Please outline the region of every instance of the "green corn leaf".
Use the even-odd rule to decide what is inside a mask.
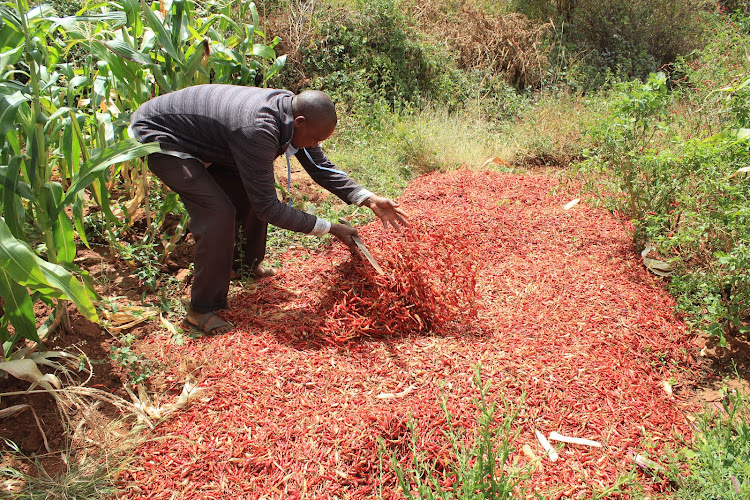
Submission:
[[[285,66],[287,55],[283,55],[278,57],[267,71],[264,77],[264,80],[267,81],[275,75]]]
[[[17,196],[17,190],[23,183],[19,182],[20,164],[20,156],[14,156],[10,161],[8,167],[0,167],[5,169],[0,171],[0,183],[3,187],[2,198],[3,212],[11,233],[19,237],[24,234],[23,225],[23,206],[22,203],[19,210],[18,204],[20,201]]]
[[[252,25],[256,28],[259,24],[259,17],[258,12],[256,6],[254,2],[250,2],[249,6],[252,16]]]
[[[276,56],[275,51],[267,45],[263,44],[255,43],[257,44],[253,44],[252,54],[256,56],[262,57],[269,60],[275,60]]]
[[[28,244],[15,238],[11,233],[3,218],[0,218],[0,268],[7,272],[12,280],[20,285],[36,289],[43,293],[55,296],[54,298],[60,298],[60,296],[48,282],[38,263],[41,259],[32,251]]]
[[[181,64],[184,63],[184,59],[174,46],[170,36],[163,23],[145,1],[141,0],[141,8],[146,18],[149,27],[153,30],[157,37],[159,43],[170,56]]]
[[[10,278],[8,273],[0,268],[0,293],[5,301],[4,312],[13,326],[16,332],[25,338],[36,342],[40,342],[37,332],[35,322],[35,316],[33,308],[33,303],[26,287],[20,285]]]
[[[7,185],[7,189],[13,189],[8,193],[13,194],[13,193],[35,203],[37,199],[28,183],[18,180],[14,182],[12,181]],[[0,166],[0,184],[6,187],[6,178],[9,176],[17,176],[18,174],[11,173],[12,168],[19,168],[12,166],[19,164],[21,157],[17,156],[11,159],[11,166]],[[17,177],[11,177],[14,179]]]
[[[105,22],[114,21],[113,25],[106,27],[111,30],[115,30],[127,23],[126,12],[114,10],[113,11],[104,13],[52,18],[54,22],[51,27],[50,31],[54,30],[60,27],[66,30],[82,31],[85,33],[88,28],[87,24],[107,23]]]
[[[186,26],[188,30],[194,38],[199,39],[204,37],[206,33],[215,23],[219,21],[219,16],[215,14],[206,19],[203,23],[198,29],[190,25]]]
[[[202,59],[204,54],[203,43],[199,42],[194,45],[195,50],[188,60],[186,65],[185,72],[186,77],[192,80],[195,72],[203,69],[200,65]]]
[[[55,288],[63,292],[64,296],[75,304],[79,312],[91,321],[98,321],[98,316],[94,305],[88,293],[82,284],[70,273],[61,266],[50,263],[42,259],[38,259],[38,265],[47,281]]]
[[[10,8],[5,5],[0,5],[0,18],[7,24],[12,27],[13,31],[20,33],[22,38],[23,27],[20,15],[16,8]]]
[[[77,276],[82,281],[87,292],[92,301],[101,301],[102,297],[96,292],[93,278],[88,271],[81,268],[73,263],[63,263],[62,266],[69,272]]]
[[[86,76],[78,75],[69,80],[68,89],[75,89],[80,86],[87,86],[91,84],[91,79]]]
[[[219,20],[222,21],[232,29],[235,33],[242,34],[243,32],[242,28],[233,20],[229,17],[223,14],[219,15]],[[220,27],[220,31],[222,31],[221,29]],[[218,38],[218,32],[217,35]]]
[[[78,174],[67,191],[51,217],[56,217],[67,206],[72,203],[77,193],[87,187],[105,171],[110,166],[114,164],[144,156],[159,151],[161,147],[156,143],[142,144],[133,139],[126,139],[113,146],[106,149],[94,157],[89,159],[81,168]]]
[[[21,104],[29,101],[29,98],[20,92],[17,92],[11,95],[0,95],[0,137],[4,137],[14,126],[16,123],[16,113]]]
[[[101,177],[94,180],[91,185],[91,190],[97,203],[102,210],[105,217],[105,220],[111,223],[116,224],[118,220],[111,210],[109,193],[107,189],[104,181]]]
[[[144,54],[122,40],[115,39],[105,42],[101,42],[102,45],[120,57],[138,64],[149,66],[154,63],[148,55]]]
[[[71,221],[65,211],[60,211],[57,216],[52,222],[52,231],[55,243],[58,261],[63,262],[72,262],[76,254],[75,239],[75,235]],[[56,182],[47,182],[44,187],[44,193],[48,193],[49,199],[47,205],[51,212],[59,203],[63,195],[63,189],[61,184]]]
[[[172,87],[165,77],[161,67],[157,65],[153,67],[153,75],[157,84],[163,92],[163,93],[167,93],[172,92]]]
[[[72,125],[70,117],[63,121],[63,128],[60,137],[59,149],[72,172],[74,170],[73,163],[73,152],[74,148],[73,144],[75,139]]]
[[[76,230],[80,239],[85,246],[90,249],[91,247],[87,237],[84,225],[84,221],[83,210],[85,202],[82,192],[78,192],[72,207],[73,218]]]
[[[98,76],[94,79],[93,88],[93,108],[98,109],[102,101],[106,101],[108,90],[108,85],[109,81],[107,77]]]
[[[23,54],[24,45],[21,45],[17,47],[4,52],[0,53],[0,67],[5,67],[10,65],[14,65],[19,62]]]

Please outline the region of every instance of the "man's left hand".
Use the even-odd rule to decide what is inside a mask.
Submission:
[[[400,232],[400,225],[404,226],[408,226],[407,215],[400,207],[399,203],[393,200],[375,195],[371,195],[363,204],[372,210],[377,217],[381,219],[385,228],[388,229],[389,226]]]

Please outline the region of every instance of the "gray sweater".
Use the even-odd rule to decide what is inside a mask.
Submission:
[[[237,168],[256,214],[262,220],[282,228],[310,234],[316,226],[317,218],[280,202],[276,196],[273,160],[285,152],[291,141],[294,129],[291,105],[293,95],[290,91],[226,85],[209,84],[190,87],[157,97],[143,104],[131,117],[131,127],[135,137],[141,143],[159,142],[162,149],[186,153],[216,168]],[[370,193],[334,166],[319,147],[298,150],[296,157],[314,181],[347,203],[361,203]]]

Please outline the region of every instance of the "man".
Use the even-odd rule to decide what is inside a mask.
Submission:
[[[131,117],[131,129],[136,139],[142,143],[159,142],[163,153],[149,155],[148,162],[150,170],[180,196],[191,218],[190,229],[196,241],[190,309],[184,321],[206,333],[218,334],[230,331],[232,326],[214,312],[227,307],[227,297],[234,258],[235,222],[240,221],[245,244],[243,250],[245,262],[257,277],[271,276],[274,271],[261,265],[265,255],[268,223],[290,230],[319,236],[329,232],[355,251],[356,247],[352,239],[358,230],[347,225],[330,222],[281,203],[276,196],[273,161],[282,154],[294,154],[314,181],[347,203],[367,206],[388,226],[399,229],[399,224],[407,224],[404,212],[395,201],[375,195],[335,168],[319,147],[319,143],[331,136],[337,123],[335,108],[329,97],[321,91],[306,91],[296,95],[284,90],[210,84],[191,87],[154,98],[140,107]]]

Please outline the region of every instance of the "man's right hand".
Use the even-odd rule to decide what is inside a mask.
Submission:
[[[354,255],[361,255],[358,248],[352,237],[358,234],[357,228],[345,224],[337,223],[332,223],[331,228],[329,232],[350,248],[350,249]]]

